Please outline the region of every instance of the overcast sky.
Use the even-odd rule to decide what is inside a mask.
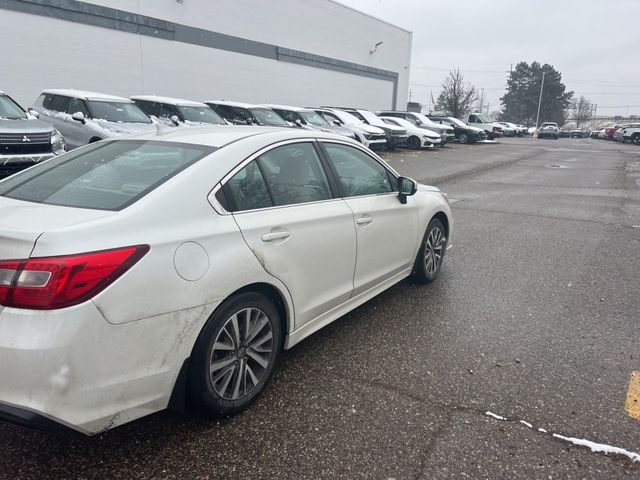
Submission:
[[[344,4],[414,32],[410,84],[414,100],[428,105],[430,92],[436,97],[443,79],[452,67],[459,67],[465,77],[485,93],[485,104],[489,101],[491,112],[499,108],[499,97],[504,94],[506,72],[519,61],[549,63],[561,72],[564,84],[578,96],[583,95],[598,106],[598,114],[640,114],[640,0],[421,0],[337,0]]]

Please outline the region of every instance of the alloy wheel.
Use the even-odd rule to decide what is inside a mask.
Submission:
[[[438,269],[442,260],[444,245],[444,238],[443,233],[440,228],[436,226],[428,234],[424,252],[425,269],[429,275],[433,275]]]
[[[271,322],[267,314],[258,308],[253,307],[242,309],[231,316],[226,322],[216,337],[213,347],[210,360],[209,375],[213,389],[221,397],[228,400],[237,400],[247,395],[257,386],[267,370],[274,353],[273,334]]]

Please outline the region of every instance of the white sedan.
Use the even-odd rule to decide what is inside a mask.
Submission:
[[[388,124],[404,128],[407,132],[408,137],[407,142],[407,147],[414,149],[420,149],[426,147],[430,147],[441,146],[441,136],[439,133],[424,129],[417,126],[413,123],[402,118],[383,116],[381,116],[381,119]]]
[[[139,135],[99,142],[52,159],[0,182],[0,419],[41,428],[64,426],[90,435],[189,400],[223,416],[243,411],[263,390],[270,379],[278,354],[411,274],[417,282],[432,282],[438,275],[451,240],[452,220],[446,194],[399,175],[367,148],[343,137],[316,132],[258,127],[194,127]]]

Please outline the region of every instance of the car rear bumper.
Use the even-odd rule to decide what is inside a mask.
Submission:
[[[0,307],[0,419],[35,428],[68,428],[86,434],[94,434],[166,408],[179,372],[185,359],[189,357],[196,338],[204,322],[215,306],[201,307],[118,325],[109,324],[91,301],[74,307],[51,311],[36,311]]]

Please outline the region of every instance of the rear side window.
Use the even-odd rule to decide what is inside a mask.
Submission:
[[[387,169],[373,158],[356,148],[339,144],[325,143],[325,148],[338,176],[345,197],[349,197],[389,193],[394,190]]]
[[[167,142],[123,140],[97,143],[50,160],[9,178],[0,184],[0,196],[37,203],[92,209],[117,211],[135,202],[174,176],[200,159],[216,150],[215,147]]]
[[[274,206],[264,179],[255,159],[239,171],[225,184],[224,189],[225,196],[229,198],[231,205],[231,211],[239,211],[259,209]]]

